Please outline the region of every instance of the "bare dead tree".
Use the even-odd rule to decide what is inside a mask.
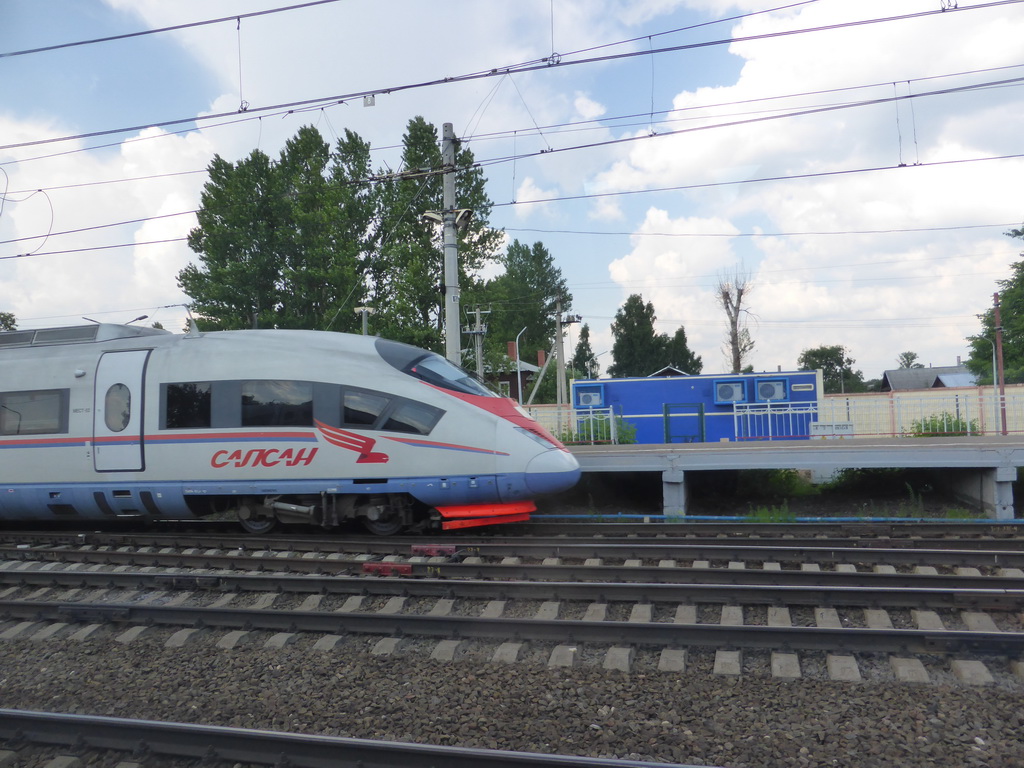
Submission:
[[[750,313],[744,304],[753,287],[749,274],[738,269],[730,276],[724,274],[720,275],[716,290],[716,300],[726,313],[728,320],[727,340],[723,346],[727,358],[731,363],[731,373],[740,373],[749,354],[755,345],[746,324],[746,315]]]

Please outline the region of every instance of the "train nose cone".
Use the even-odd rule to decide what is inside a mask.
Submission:
[[[581,472],[579,464],[573,455],[565,451],[556,449],[547,451],[531,459],[527,466],[526,473],[526,483],[531,492],[538,494],[547,494],[556,493],[570,489],[576,484],[579,479]]]

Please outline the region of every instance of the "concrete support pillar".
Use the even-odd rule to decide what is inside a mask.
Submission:
[[[1011,520],[1014,516],[1013,484],[1017,477],[1017,469],[1012,466],[997,466],[999,467],[968,469],[948,469],[936,472],[935,476],[939,486],[951,492],[959,499],[975,508],[980,508],[990,517],[999,520]]]
[[[687,496],[684,471],[679,469],[669,469],[662,472],[663,492],[663,513],[667,515],[687,515]]]
[[[1017,479],[1017,471],[1015,467],[1003,467],[995,468],[994,475],[994,511],[996,520],[1013,520],[1014,514],[1013,482]]]

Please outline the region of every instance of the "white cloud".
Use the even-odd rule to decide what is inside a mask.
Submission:
[[[734,239],[735,256],[749,267],[755,284],[750,306],[760,323],[753,327],[755,368],[793,367],[801,350],[823,344],[844,343],[870,378],[895,365],[896,354],[909,348],[933,364],[952,364],[967,348],[963,338],[978,328],[974,316],[984,309],[1015,248],[997,228],[941,230],[959,225],[1000,224],[1020,220],[1020,201],[1007,194],[1024,168],[1019,160],[969,161],[1017,152],[1017,138],[1024,129],[1024,100],[1013,90],[929,97],[781,120],[762,120],[773,113],[755,110],[917,94],[970,81],[957,77],[907,84],[904,80],[1014,63],[1024,20],[1007,12],[941,16],[731,45],[746,60],[736,84],[678,92],[674,104],[683,120],[664,127],[682,131],[728,121],[761,120],[747,125],[692,131],[634,143],[591,182],[596,191],[687,187],[678,209],[690,212],[665,223],[708,221],[737,232],[848,232],[833,236],[817,235]],[[687,242],[681,247],[639,243],[631,254],[612,263],[610,274],[629,293],[642,286],[662,319],[687,322],[688,335],[708,363],[723,329],[713,327],[717,309],[706,287],[694,286],[681,301],[666,285],[679,273],[683,250],[710,267],[728,262],[722,248]],[[758,15],[737,25],[737,37],[894,14],[890,2],[855,4],[817,3],[791,13]],[[762,104],[746,103],[752,98],[872,83],[890,83],[877,88]],[[845,173],[901,163],[908,167],[888,171]],[[957,46],[949,45],[950,24],[957,26]],[[748,181],[789,176],[807,177],[790,181]],[[647,231],[653,220],[650,211],[637,231]],[[899,12],[931,9],[907,3]],[[972,79],[1007,77],[999,71]]]
[[[585,94],[578,92],[577,93],[573,103],[577,114],[585,120],[593,120],[605,114],[608,110],[604,106],[590,98]]]
[[[124,57],[122,72],[145,65],[127,51],[161,50],[160,64],[206,75],[204,82],[178,77],[181,92],[213,114],[228,113],[244,121],[90,151],[4,165],[13,190],[49,189],[56,232],[197,208],[204,173],[63,190],[67,184],[202,170],[215,152],[235,161],[258,147],[273,157],[302,124],[315,124],[328,140],[348,127],[373,143],[375,167],[399,167],[401,138],[409,118],[420,114],[435,125],[450,121],[484,165],[495,225],[513,227],[517,217],[557,221],[560,229],[593,229],[595,220],[644,234],[625,247],[614,237],[568,236],[551,246],[575,296],[574,310],[590,318],[596,351],[610,347],[606,321],[620,298],[637,291],[654,302],[665,333],[685,323],[691,343],[710,368],[717,367],[724,321],[711,293],[717,272],[740,264],[754,276],[755,366],[791,368],[802,348],[843,342],[867,375],[875,376],[907,348],[934,364],[953,361],[1021,246],[1001,235],[1005,227],[868,234],[873,231],[1019,222],[1021,161],[967,161],[1015,153],[1024,130],[1024,100],[1016,87],[924,98],[925,91],[1015,75],[1015,70],[930,80],[937,75],[1018,64],[1024,24],[1015,6],[973,10],[733,44],[725,49],[683,51],[655,59],[657,98],[679,111],[654,131],[688,131],[648,139],[649,128],[614,118],[648,111],[650,62],[640,58],[576,67],[553,67],[455,84],[379,94],[373,109],[354,101],[290,115],[236,114],[240,98],[261,106],[420,82],[494,68],[645,35],[765,7],[759,0],[536,0],[511,3],[454,2],[441,8],[413,0],[349,1],[243,20],[240,36],[232,22],[139,39],[137,47],[108,44],[71,49],[59,67],[40,54],[38,91],[72,66],[87,76],[98,57]],[[181,242],[0,261],[0,308],[40,325],[49,318],[98,311],[117,319],[136,309],[181,301],[174,276],[193,256]],[[731,23],[737,37],[935,10],[935,0],[865,0],[857,3],[818,2]],[[83,132],[91,127],[78,112],[6,99],[0,111],[0,136],[10,143]],[[224,0],[214,15],[202,0],[104,0],[143,26],[160,26],[253,11],[252,0]],[[181,238],[192,224],[187,215],[51,238],[42,251]],[[173,119],[160,94],[101,82],[99,128],[139,124],[137,104],[147,102],[147,120]],[[39,195],[24,203],[8,203],[0,217],[0,240],[40,234],[49,227],[49,209]],[[776,120],[776,111],[894,95],[916,99]],[[86,145],[83,141],[0,152],[0,162],[35,157]],[[509,206],[505,202],[654,189],[664,192]],[[727,24],[656,39],[693,42],[726,36]],[[591,288],[595,272],[608,268],[614,287]],[[816,90],[822,95],[758,102],[754,99]],[[38,245],[36,240],[3,245],[0,256]],[[836,173],[902,163],[909,167],[870,173]],[[549,128],[582,119],[598,120],[597,125]],[[608,50],[643,50],[645,40]],[[639,140],[609,146],[601,142],[632,136]]]
[[[520,184],[516,192],[516,201],[522,203],[530,203],[534,201],[546,200],[557,196],[558,192],[554,189],[546,189],[539,187],[531,177],[526,177]],[[515,208],[519,219],[524,219],[540,211],[549,212],[551,203],[540,202]]]

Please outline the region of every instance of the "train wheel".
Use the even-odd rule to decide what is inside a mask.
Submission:
[[[242,519],[240,517],[239,522],[244,530],[248,533],[258,535],[267,534],[275,528],[278,521],[274,518]]]
[[[390,516],[383,519],[373,520],[363,517],[361,521],[364,527],[370,532],[376,535],[384,536],[393,535],[399,533],[404,527],[403,521],[397,516]]]
[[[247,505],[243,505],[237,509],[237,515],[238,521],[243,529],[248,533],[256,535],[260,535],[268,533],[276,527],[278,520],[273,516],[264,516],[255,514],[253,508]]]

